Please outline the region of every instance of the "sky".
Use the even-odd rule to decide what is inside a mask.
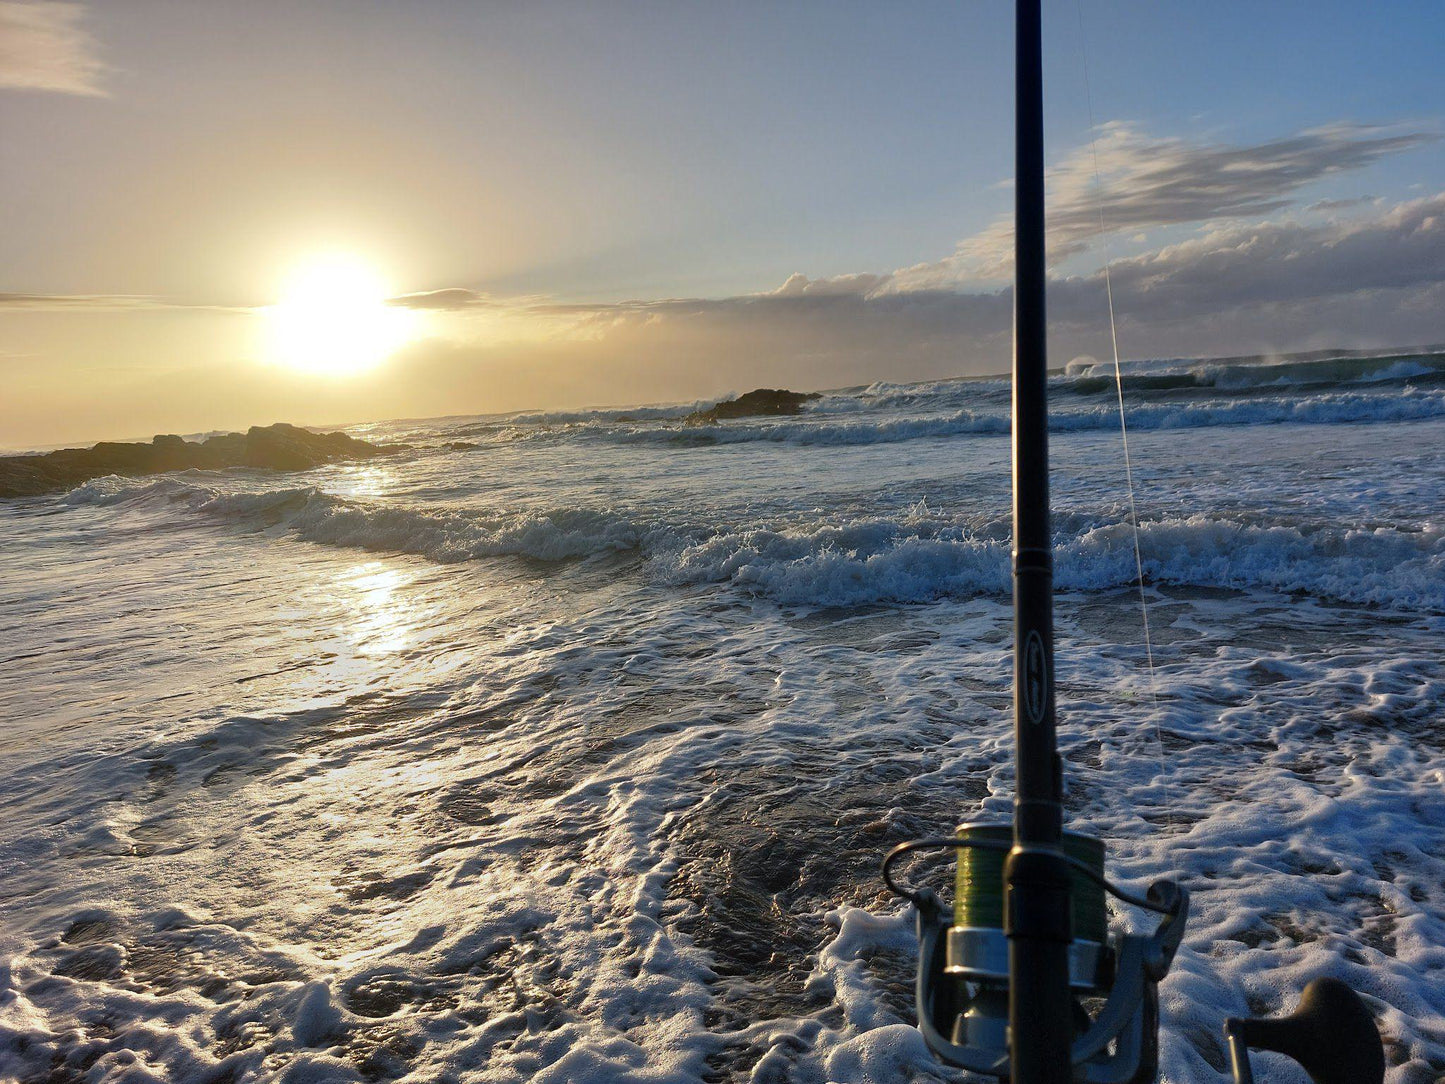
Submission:
[[[757,386],[820,388],[1004,371],[1009,359],[1012,136],[1012,5],[996,0],[903,3],[509,3],[115,0],[90,4],[0,1],[0,448],[289,422],[320,424],[541,408],[707,399]],[[1110,350],[1102,268],[1110,263],[1124,357],[1221,355],[1445,343],[1445,78],[1438,60],[1445,6],[1436,2],[1191,3],[1186,0],[1044,0],[1053,364]]]

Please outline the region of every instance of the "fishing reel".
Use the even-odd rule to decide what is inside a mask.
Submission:
[[[960,826],[955,837],[914,841],[895,847],[884,861],[883,877],[891,891],[912,901],[917,909],[919,952],[916,995],[920,1030],[932,1052],[947,1064],[984,1076],[1011,1078],[1008,1036],[1009,975],[1004,892],[1004,860],[1013,847],[1013,829],[1009,824],[970,823]],[[1157,984],[1166,974],[1182,939],[1188,910],[1188,894],[1174,882],[1156,881],[1143,899],[1125,892],[1105,880],[1103,841],[1085,834],[1064,832],[1062,854],[1070,868],[1073,935],[1069,948],[1069,981],[1073,993],[1072,1054],[1075,1080],[1088,1084],[1142,1084],[1154,1081],[1157,1073]],[[898,885],[891,876],[892,863],[910,852],[936,849],[958,850],[956,889],[952,916],[931,889],[913,890]],[[1163,917],[1149,936],[1108,932],[1105,892]]]
[[[930,1049],[945,1063],[975,1074],[1007,1080],[1012,1077],[1009,1048],[1009,951],[1005,923],[1004,859],[1015,850],[1011,824],[970,823],[959,826],[956,836],[912,841],[897,846],[883,859],[882,876],[890,891],[916,905],[919,948],[916,993],[918,1027]],[[1158,983],[1165,977],[1182,940],[1188,913],[1188,892],[1171,881],[1157,880],[1141,898],[1109,882],[1104,875],[1104,844],[1094,836],[1065,831],[1060,849],[1071,874],[1070,895],[1073,936],[1068,952],[1073,1017],[1071,1059],[1075,1084],[1154,1084],[1158,1070]],[[1276,1051],[1295,1058],[1318,1084],[1382,1084],[1384,1072],[1383,1047],[1370,1012],[1358,995],[1338,980],[1319,978],[1306,987],[1298,1011],[1283,1019],[1230,1019],[1224,1027],[1232,1058],[1234,1084],[1255,1084],[1248,1049]],[[952,915],[932,890],[900,886],[892,876],[893,863],[911,852],[949,849],[959,852]],[[1152,934],[1129,934],[1107,930],[1106,894],[1161,917]]]

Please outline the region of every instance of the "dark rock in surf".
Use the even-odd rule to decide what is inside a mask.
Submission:
[[[718,402],[711,408],[689,414],[683,420],[687,425],[713,424],[721,420],[753,416],[797,415],[802,412],[804,403],[819,398],[821,393],[801,393],[783,389],[756,389],[736,398]]]
[[[306,470],[329,462],[370,458],[403,450],[405,445],[376,445],[338,432],[318,433],[283,422],[264,427],[256,426],[244,433],[219,434],[201,442],[189,442],[176,435],[158,435],[149,443],[102,442],[91,448],[68,449],[42,454],[0,457],[0,498],[32,496],[72,487],[91,479],[113,474],[139,476],[189,469],[209,470],[238,467],[286,471]]]

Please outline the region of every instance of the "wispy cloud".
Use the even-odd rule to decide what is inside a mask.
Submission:
[[[467,288],[444,288],[428,291],[412,293],[390,298],[387,303],[394,306],[425,310],[457,311],[471,309],[497,308],[501,303],[489,296]]]
[[[1375,198],[1367,195],[1356,197],[1337,199],[1322,199],[1309,204],[1305,209],[1312,212],[1331,212],[1353,208],[1375,202]]]
[[[99,80],[106,68],[100,60],[96,43],[83,27],[86,10],[83,4],[45,0],[30,2],[0,0],[0,87],[81,95],[101,96],[106,93]]]
[[[888,282],[891,276],[863,273],[844,275],[821,279],[811,279],[800,273],[794,273],[779,287],[766,296],[784,298],[793,298],[853,295],[866,296],[878,290]]]
[[[1095,184],[1095,156],[1090,147],[1082,147],[1048,172],[1048,221],[1050,256],[1055,263],[1088,247],[1102,232],[1109,234],[1259,217],[1291,207],[1303,188],[1330,175],[1360,169],[1382,159],[1441,139],[1437,132],[1338,123],[1255,144],[1192,143],[1178,138],[1151,138],[1128,124],[1116,122],[1100,126],[1097,141],[1098,189]],[[1012,220],[1003,216],[980,233],[959,243],[954,253],[944,259],[899,270],[887,286],[895,290],[944,288],[961,283],[1005,279],[1011,274]]]
[[[147,295],[101,294],[52,294],[0,292],[0,311],[103,312],[145,312],[183,310],[197,310],[214,312],[243,313],[255,311],[253,307],[183,303]]]

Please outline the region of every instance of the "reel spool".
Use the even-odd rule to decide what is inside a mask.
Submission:
[[[1004,861],[1014,848],[1011,824],[970,823],[959,826],[955,837],[913,841],[894,848],[884,861],[883,876],[890,889],[915,903],[920,947],[916,988],[919,1027],[929,1047],[943,1062],[976,1073],[1003,1079],[1011,1076],[1008,1039],[1009,986]],[[1171,882],[1157,881],[1141,899],[1110,885],[1104,874],[1104,845],[1099,838],[1065,831],[1062,852],[1071,870],[1070,986],[1074,992],[1073,1078],[1085,1084],[1131,1084],[1154,1080],[1157,1072],[1157,983],[1165,976],[1182,937],[1187,913],[1187,893]],[[900,887],[890,876],[890,866],[905,854],[922,850],[956,849],[959,853],[952,915],[932,890]],[[1108,932],[1105,893],[1164,916],[1151,936]]]
[[[957,828],[957,838],[970,844],[958,851],[952,924],[946,932],[943,975],[978,987],[967,1010],[955,1020],[949,1036],[951,1044],[1007,1050],[1008,943],[1004,927],[1004,858],[1012,843],[1012,827],[1006,824],[966,823]],[[1083,995],[1096,989],[1106,943],[1107,918],[1103,887],[1075,871],[1071,886],[1072,923],[1075,934],[1069,952],[1071,988]],[[1104,848],[1101,840],[1080,833],[1064,832],[1064,853],[1103,875]]]

